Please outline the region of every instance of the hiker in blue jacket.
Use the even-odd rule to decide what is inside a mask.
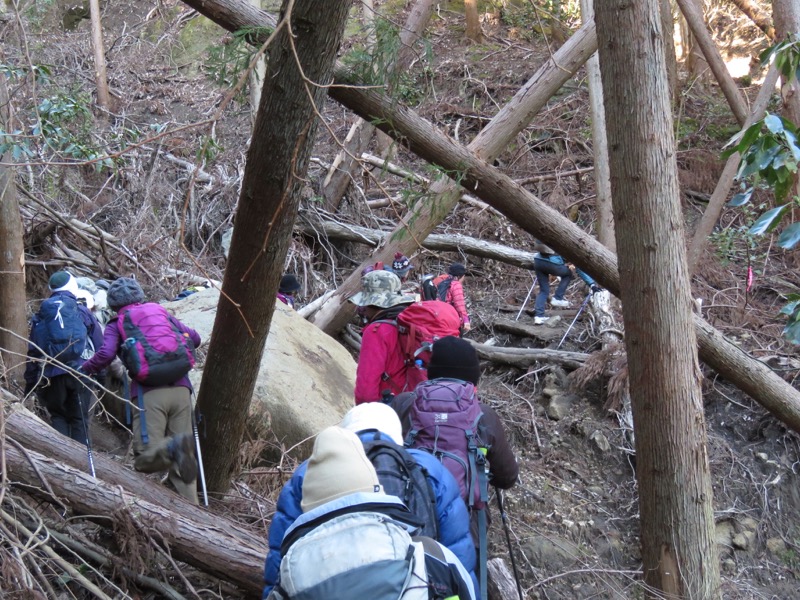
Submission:
[[[549,276],[560,277],[560,281],[550,302],[552,306],[565,308],[570,306],[570,302],[563,297],[573,277],[573,270],[554,250],[542,243],[537,241],[534,247],[535,251],[534,260],[534,269],[539,287],[539,292],[536,297],[534,323],[538,325],[546,322],[545,310],[550,291]],[[602,288],[587,274],[579,269],[575,268],[575,273],[591,288],[592,292],[599,292]]]
[[[426,472],[436,499],[436,510],[439,528],[439,542],[453,552],[471,576],[477,591],[477,580],[475,576],[476,557],[470,530],[470,523],[466,506],[461,498],[458,485],[448,470],[433,456],[425,451],[407,450]],[[264,599],[278,581],[280,562],[280,548],[286,532],[302,514],[303,484],[308,464],[306,460],[296,470],[281,492],[275,513],[269,529],[269,551],[265,563],[265,578]],[[400,421],[392,408],[382,403],[364,403],[350,410],[341,423],[341,427],[357,434],[363,443],[373,440],[376,436],[402,446],[402,437]]]
[[[78,370],[93,349],[101,346],[103,333],[100,324],[88,308],[77,301],[79,289],[76,278],[64,270],[51,275],[48,285],[52,293],[32,320],[27,364],[24,376],[26,384],[25,396],[35,391],[50,416],[51,424],[58,432],[83,444],[88,445],[88,427],[91,390],[85,381],[71,373],[64,366]],[[68,336],[71,340],[66,344],[54,338]],[[45,360],[45,354],[63,364]]]

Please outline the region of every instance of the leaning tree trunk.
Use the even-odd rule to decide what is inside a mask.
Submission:
[[[596,49],[596,35],[593,22],[587,22],[570,38],[471,142],[469,148],[478,156],[488,161],[494,160],[530,121],[556,91],[580,68]],[[328,333],[334,333],[340,330],[352,315],[352,306],[348,306],[346,299],[358,289],[362,268],[377,261],[390,262],[396,251],[409,255],[419,248],[421,243],[446,216],[456,204],[461,195],[460,187],[443,175],[430,188],[424,198],[418,201],[397,227],[387,244],[356,268],[338,289],[336,293],[314,317],[313,322]],[[332,88],[330,94],[341,102],[339,95],[344,93],[343,88]]]
[[[281,11],[286,15],[270,48],[265,81],[269,82],[262,95],[247,161],[224,281],[198,400],[198,409],[205,417],[208,437],[203,441],[208,489],[219,492],[226,491],[242,437],[256,379],[272,317],[276,294],[292,232],[317,125],[317,112],[323,104],[350,3],[344,0],[317,2],[313,0],[296,0],[287,16],[288,0]]]
[[[367,149],[375,131],[374,125],[358,117],[357,122],[353,124],[344,142],[344,148],[337,154],[323,183],[321,192],[325,208],[330,212],[336,212],[343,197],[360,164],[358,160]],[[399,35],[400,47],[396,60],[389,68],[389,89],[392,89],[392,79],[410,64],[415,55],[414,47],[432,17],[435,0],[416,0]]]
[[[15,171],[10,150],[3,156],[0,168],[0,379],[4,378],[15,381],[21,385],[27,347],[27,328],[25,282],[24,233],[15,187]],[[5,75],[0,72],[0,123],[4,130],[13,130],[12,119]]]
[[[731,76],[706,26],[702,11],[698,4],[699,0],[676,0],[690,29],[695,41],[699,46],[733,113],[739,124],[743,125],[749,112],[744,97]]]
[[[381,129],[423,159],[444,169],[466,189],[478,196],[518,225],[596,278],[601,285],[618,295],[620,287],[616,256],[593,238],[500,172],[451,139],[413,112],[370,90],[357,87],[357,83],[347,78],[347,71],[336,69],[337,82],[344,85],[331,87],[329,93],[333,99],[366,119],[377,120]],[[699,316],[695,316],[694,323],[702,360],[771,412],[793,430],[800,432],[800,393],[763,363],[749,356]],[[270,17],[264,12],[255,12],[242,0],[183,0],[228,30],[236,30],[242,27],[270,27]]]
[[[772,41],[775,37],[775,31],[772,20],[769,14],[765,13],[755,0],[728,0],[733,4],[739,8],[744,14],[748,16],[755,25],[761,29],[766,36]]]
[[[737,151],[729,157],[693,237],[688,254],[690,273],[694,273],[700,257],[705,249],[708,239],[719,219],[739,168],[740,156]],[[753,110],[742,129],[746,130],[754,123],[762,119],[774,90],[779,75],[776,67],[773,63],[769,69],[753,106]]]
[[[606,103],[614,213],[625,217],[617,220],[618,267],[626,279],[621,294],[636,450],[643,571],[648,596],[707,600],[721,598],[710,473],[697,346],[694,332],[690,278],[686,258],[669,87],[666,70],[660,0],[642,0],[634,4],[625,0],[605,0],[598,4],[596,13],[599,50]]]

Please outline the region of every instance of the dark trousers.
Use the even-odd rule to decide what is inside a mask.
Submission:
[[[535,301],[535,316],[540,317],[545,316],[545,311],[550,292],[549,277],[551,275],[562,278],[554,294],[555,299],[562,300],[567,289],[572,279],[573,275],[572,271],[564,264],[559,265],[546,260],[535,258],[534,261],[535,274],[539,285],[539,292]]]
[[[82,383],[69,374],[52,376],[47,386],[37,390],[40,401],[49,413],[52,427],[62,434],[85,445],[88,443],[89,408],[91,396],[91,391]]]

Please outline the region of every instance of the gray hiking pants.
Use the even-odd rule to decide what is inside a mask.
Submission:
[[[141,416],[139,410],[133,409],[132,424],[134,456],[134,468],[138,471],[150,473],[169,469],[169,481],[179,494],[194,504],[198,504],[198,497],[196,480],[186,484],[180,478],[167,448],[172,437],[184,433],[192,434],[192,411],[190,390],[182,385],[155,389],[144,394],[143,398],[145,423],[148,437],[148,444],[144,444],[142,440]]]

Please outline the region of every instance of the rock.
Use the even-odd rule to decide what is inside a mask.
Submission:
[[[744,531],[735,535],[732,540],[732,544],[735,549],[746,551],[750,550],[755,540],[755,533],[751,531]]]
[[[756,532],[759,526],[759,522],[751,517],[746,517],[738,522],[743,530],[752,532]]]
[[[287,449],[301,443],[328,426],[335,424],[354,404],[353,392],[355,383],[356,362],[343,346],[282,303],[277,302],[253,395],[252,415],[268,415],[269,425]],[[198,331],[206,345],[211,335],[219,294],[215,288],[198,292],[180,301],[165,303],[165,307],[178,318]],[[190,375],[197,391],[202,377],[202,369],[196,369]],[[311,448],[307,443],[300,455]]]
[[[558,388],[554,387],[546,387],[542,390],[542,394],[544,397],[551,398],[560,394],[561,392],[562,391]]]
[[[534,566],[543,569],[561,572],[580,560],[583,555],[578,546],[567,540],[551,535],[547,537],[541,536],[533,536],[524,546],[525,552]]]
[[[731,521],[725,520],[716,524],[716,530],[715,535],[717,546],[724,546],[727,550],[732,546],[732,542],[735,532],[734,526]]]
[[[595,446],[599,451],[603,453],[607,452],[611,450],[611,446],[608,440],[604,434],[600,430],[596,430],[590,435],[589,439],[593,442]]]
[[[546,408],[546,413],[549,418],[553,420],[560,420],[568,416],[573,403],[578,400],[578,397],[572,394],[560,394],[551,398]]]
[[[779,538],[769,538],[766,542],[766,546],[769,552],[773,554],[780,554],[785,552],[787,548],[786,544],[783,539]]]

